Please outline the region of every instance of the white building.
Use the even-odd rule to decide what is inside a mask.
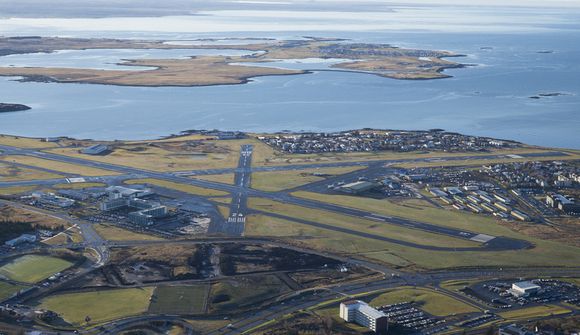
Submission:
[[[517,297],[526,297],[535,294],[539,291],[541,287],[529,281],[524,281],[520,282],[512,283],[512,287],[509,291],[511,294]]]
[[[370,306],[365,302],[357,300],[352,300],[350,301],[342,302],[340,305],[340,316],[344,321],[355,323],[367,328],[377,333],[385,334],[388,327],[388,318],[386,314]]]

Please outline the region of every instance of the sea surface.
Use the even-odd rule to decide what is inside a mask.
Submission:
[[[375,17],[345,24],[359,28],[340,29],[337,22],[306,31],[309,36],[349,38],[357,42],[386,43],[402,47],[447,50],[466,55],[452,59],[470,66],[446,71],[452,78],[433,80],[396,80],[369,74],[329,71],[330,61],[315,60],[274,62],[275,67],[314,69],[313,73],[304,75],[258,77],[247,84],[199,87],[129,87],[87,84],[71,84],[20,82],[15,78],[0,78],[0,102],[24,103],[32,107],[30,111],[0,114],[0,133],[28,136],[64,136],[99,139],[136,139],[155,138],[190,129],[214,129],[271,132],[283,130],[304,131],[333,131],[367,127],[397,129],[421,129],[438,128],[470,134],[512,139],[532,144],[580,149],[580,14],[567,11],[536,14],[524,10],[525,17],[510,12],[490,22],[489,15],[470,25],[469,18],[453,19],[455,29],[437,27],[450,19],[439,12],[431,15],[430,25],[416,24],[414,28],[394,28]],[[217,33],[200,30],[176,31],[163,26],[157,31],[132,31],[112,28],[103,33],[92,29],[67,26],[67,19],[46,27],[46,21],[17,21],[27,34],[73,36],[100,36],[124,38],[146,38],[176,41],[203,38],[302,38],[313,17],[285,14],[286,23],[277,25],[269,15],[262,19],[271,25],[262,31],[237,29],[229,32],[224,28]],[[58,66],[107,68],[126,58],[157,58],[186,57],[190,50],[123,51],[91,50],[83,52],[57,52],[46,58],[38,54],[0,57],[0,64]],[[13,20],[0,20],[0,27],[8,35],[18,35]],[[255,12],[250,18],[236,17],[241,22],[257,20]],[[533,99],[529,97],[553,93],[558,95]],[[403,21],[411,12],[399,17]],[[510,27],[497,30],[502,25]]]

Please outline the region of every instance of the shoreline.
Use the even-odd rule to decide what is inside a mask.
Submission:
[[[0,77],[22,77],[21,82],[42,82],[96,84],[120,86],[151,87],[196,87],[239,84],[245,84],[255,77],[296,74],[310,74],[317,70],[307,68],[298,70],[264,66],[239,65],[245,63],[257,62],[264,63],[281,59],[296,60],[307,58],[335,58],[345,60],[332,66],[326,71],[337,71],[344,70],[357,73],[377,75],[385,78],[401,80],[422,80],[441,79],[453,77],[442,72],[448,68],[464,68],[465,64],[450,61],[443,58],[466,56],[448,51],[400,48],[390,44],[374,43],[339,43],[345,39],[307,37],[303,40],[278,40],[274,43],[262,43],[235,45],[204,44],[196,45],[172,45],[163,40],[150,41],[113,39],[91,39],[24,37],[18,39],[0,37],[0,47],[4,47],[4,54],[17,53],[49,53],[58,50],[121,49],[195,49],[244,50],[253,53],[242,56],[193,56],[186,59],[126,59],[116,64],[127,66],[143,66],[149,69],[141,71],[113,70],[99,70],[84,68],[44,67],[0,67]],[[209,39],[205,41],[217,42],[217,39]],[[13,41],[27,42],[21,45]]]
[[[8,113],[24,111],[32,109],[31,107],[23,104],[7,103],[0,103],[0,113]]]

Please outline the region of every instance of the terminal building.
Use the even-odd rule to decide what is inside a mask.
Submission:
[[[128,216],[129,221],[135,224],[142,225],[150,225],[154,223],[154,219],[167,216],[168,210],[166,206],[163,206],[157,202],[140,199],[137,197],[152,194],[149,190],[135,190],[121,187],[121,189],[117,188],[108,188],[109,196],[107,200],[100,203],[100,207],[101,211],[113,211],[127,208],[128,209],[134,209],[135,211],[129,213]]]
[[[388,318],[386,314],[370,306],[365,302],[357,300],[353,300],[349,301],[343,302],[340,305],[340,317],[347,322],[355,323],[364,327],[365,327],[378,334],[386,334],[388,327]]]

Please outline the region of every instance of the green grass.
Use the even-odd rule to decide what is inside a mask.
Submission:
[[[509,229],[498,224],[496,220],[488,217],[451,210],[435,208],[430,205],[421,206],[417,204],[410,205],[405,203],[399,204],[386,200],[381,200],[354,196],[330,195],[308,192],[295,192],[293,195],[303,198],[325,202],[347,207],[359,209],[389,216],[395,216],[433,224],[478,232],[496,236],[514,236],[518,235]]]
[[[0,281],[0,301],[2,301],[10,297],[15,293],[27,287],[28,286],[14,284]]]
[[[534,318],[543,317],[554,315],[565,314],[571,311],[560,306],[554,305],[544,305],[540,306],[536,306],[503,312],[498,314],[504,319],[510,321],[526,320]]]
[[[105,290],[91,292],[73,293],[62,294],[51,296],[42,300],[39,307],[56,312],[66,321],[76,326],[81,325],[85,323],[85,317],[90,316],[92,324],[104,322],[135,315],[141,314],[147,311],[153,288],[137,288]]]
[[[193,176],[191,177],[194,179],[210,181],[233,185],[231,184],[234,184],[234,179],[235,175],[233,173],[229,173],[227,174],[203,175]]]
[[[107,240],[114,241],[131,241],[160,240],[164,240],[161,237],[133,232],[129,230],[117,227],[110,225],[102,224],[93,225],[94,230],[102,237]]]
[[[444,289],[451,291],[458,291],[462,289],[467,286],[467,287],[472,285],[478,282],[480,280],[449,280],[441,283],[440,286]]]
[[[361,169],[361,167],[343,167],[339,168],[309,169],[282,171],[260,172],[256,172],[252,174],[251,187],[260,190],[271,192],[283,190],[300,186],[325,179],[324,177],[313,175],[317,173],[333,175],[338,175],[347,173]]]
[[[36,189],[36,187],[34,186],[14,186],[12,187],[0,187],[0,195],[12,195],[19,194],[31,191]]]
[[[177,183],[158,179],[148,178],[143,179],[134,179],[125,181],[126,184],[148,184],[157,186],[176,190],[187,193],[204,196],[221,196],[228,195],[228,193],[216,190],[209,189],[186,184]]]
[[[265,275],[257,277],[248,277],[217,282],[212,284],[210,298],[210,310],[217,312],[237,311],[251,305],[257,304],[289,291],[288,287],[276,277],[272,275]]]
[[[50,256],[36,255],[25,255],[13,260],[10,262],[0,267],[0,275],[12,280],[28,283],[35,283],[45,279],[56,273],[64,270],[72,266],[71,262],[58,258]]]
[[[87,166],[68,163],[58,161],[39,158],[28,156],[15,155],[11,156],[6,156],[0,157],[0,159],[9,162],[13,162],[30,166],[43,168],[64,173],[70,173],[85,176],[95,176],[118,175],[118,173],[111,171]]]
[[[385,215],[401,217],[433,224],[497,236],[510,237],[529,241],[534,244],[534,248],[525,250],[496,252],[464,252],[426,251],[413,248],[402,248],[394,244],[389,248],[391,252],[422,267],[429,268],[442,268],[468,266],[574,266],[580,262],[580,248],[551,241],[543,240],[513,231],[491,218],[456,211],[434,208],[430,206],[420,206],[405,204],[396,204],[388,201],[349,196],[329,195],[305,192],[296,192],[295,194],[302,197],[332,203],[346,207],[357,208]]]
[[[436,316],[446,316],[454,314],[477,312],[481,310],[443,294],[437,292],[433,290],[424,288],[415,288],[405,287],[391,290],[379,295],[371,300],[369,304],[373,306],[378,306],[398,303],[403,302],[414,302],[418,304],[422,310]]]
[[[85,182],[81,182],[83,183],[77,183],[57,184],[53,186],[53,187],[57,189],[81,189],[95,187],[104,187],[108,185],[101,183]]]
[[[165,286],[157,287],[154,292],[152,297],[152,301],[149,307],[149,312],[155,314],[199,314],[204,312],[205,303],[208,287],[205,285],[197,285],[193,286]]]
[[[419,230],[406,228],[396,225],[374,221],[362,218],[343,215],[332,212],[297,206],[260,198],[249,198],[249,206],[254,209],[305,219],[311,221],[368,233],[414,243],[421,245],[440,246],[455,247],[459,248],[464,247],[476,247],[481,244],[472,241],[450,237],[444,235],[431,233]]]
[[[407,263],[412,263],[422,268],[431,269],[480,266],[576,266],[580,261],[580,253],[578,248],[573,247],[554,242],[541,240],[516,233],[505,228],[510,236],[529,240],[536,245],[533,249],[494,252],[466,251],[457,252],[424,250],[358,236],[315,227],[286,220],[278,219],[260,215],[248,217],[246,228],[246,236],[269,236],[292,237],[289,242],[296,245],[339,254],[362,257],[398,266],[407,266]],[[249,205],[253,208],[268,212],[279,213],[292,217],[304,218],[325,223],[343,224],[333,218],[332,213],[296,206],[278,203],[262,199],[250,198]],[[410,237],[404,236],[403,240],[412,239],[416,241],[421,238],[420,231],[408,229]],[[343,216],[342,220],[351,225],[355,224],[361,219]],[[390,233],[389,237],[398,236]]]

